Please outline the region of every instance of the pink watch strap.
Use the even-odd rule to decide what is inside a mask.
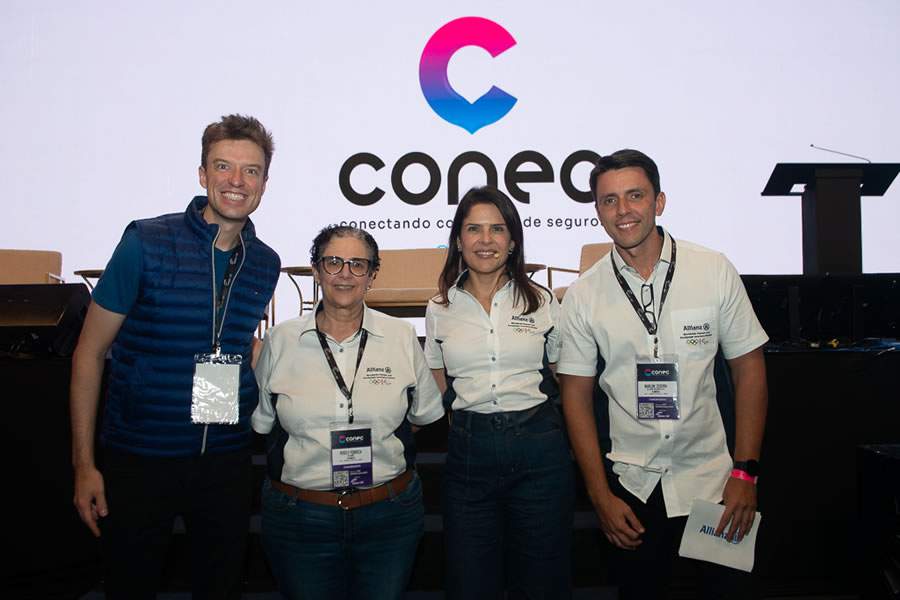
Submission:
[[[757,478],[750,475],[746,472],[740,469],[733,469],[731,472],[731,477],[751,482],[751,483],[756,484],[757,482]]]

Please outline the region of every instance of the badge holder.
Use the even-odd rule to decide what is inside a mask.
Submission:
[[[676,420],[680,418],[680,413],[678,365],[678,356],[671,354],[665,354],[657,358],[638,357],[636,361],[637,375],[637,416],[639,420]]]
[[[365,487],[371,487],[373,482],[372,429],[369,423],[358,422],[351,425],[346,422],[334,422],[330,424],[332,485],[334,489],[347,489]]]
[[[194,359],[195,364],[192,390],[191,421],[196,424],[237,424],[239,417],[239,398],[241,354],[195,354]]]

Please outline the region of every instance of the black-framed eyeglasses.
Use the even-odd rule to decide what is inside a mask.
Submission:
[[[349,266],[349,270],[352,275],[358,277],[366,276],[369,272],[371,264],[370,260],[363,258],[352,258],[346,259],[336,256],[323,256],[318,261],[325,272],[332,275],[338,274],[342,271],[345,264]]]
[[[652,284],[641,284],[641,300],[644,314],[646,315],[649,321],[654,328],[657,326],[654,303],[654,292]]]

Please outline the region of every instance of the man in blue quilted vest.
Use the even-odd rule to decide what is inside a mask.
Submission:
[[[256,118],[231,114],[208,126],[203,134],[199,180],[208,195],[193,198],[185,211],[130,223],[96,287],[73,359],[71,391],[75,504],[81,518],[102,543],[106,572],[106,598],[154,598],[176,515],[183,516],[188,535],[194,598],[239,598],[252,492],[249,421],[259,394],[251,366],[256,330],[275,288],[281,263],[277,254],[257,237],[249,216],[258,207],[265,189],[273,148],[272,136]],[[96,461],[94,447],[101,381],[108,351],[110,356],[105,403],[99,433],[102,455]]]

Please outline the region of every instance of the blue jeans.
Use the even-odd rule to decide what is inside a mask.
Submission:
[[[297,500],[272,487],[268,479],[264,483],[262,493],[262,542],[281,593],[289,599],[323,599],[386,600],[402,598],[410,576],[417,546],[424,532],[424,512],[421,482],[415,473],[407,488],[397,496],[357,509],[346,511],[338,507],[329,507]]]
[[[489,415],[461,412],[454,414],[451,425],[443,486],[444,528],[447,549],[446,584],[448,599],[501,599],[506,588],[509,598],[567,598],[571,596],[570,552],[574,496],[574,473],[560,413],[547,401],[534,415],[525,420],[522,411]]]

